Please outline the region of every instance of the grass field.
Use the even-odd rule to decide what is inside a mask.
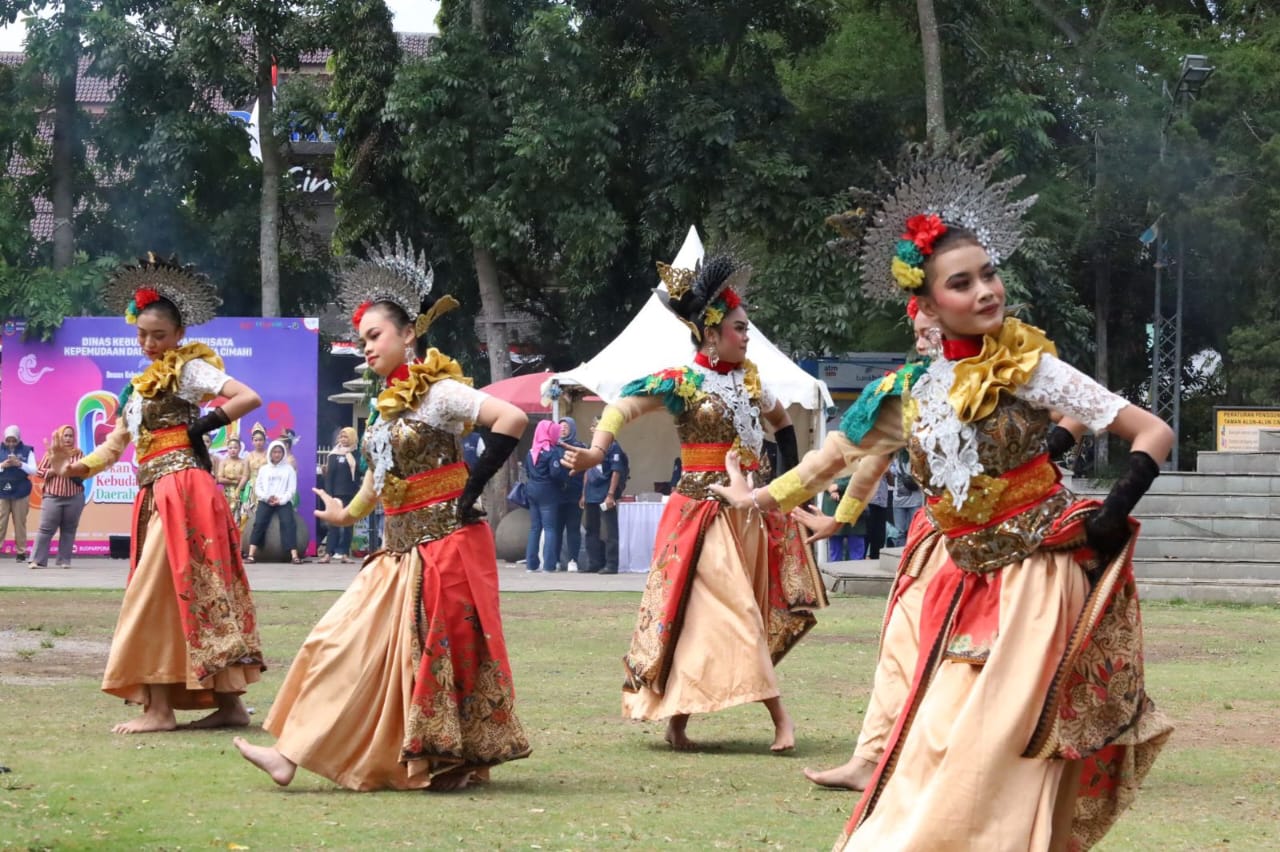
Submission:
[[[717,747],[697,754],[672,754],[661,743],[661,726],[625,722],[618,717],[620,667],[638,595],[598,593],[505,594],[503,604],[521,714],[534,744],[532,758],[495,769],[492,784],[451,795],[415,793],[354,794],[302,771],[291,788],[280,789],[237,756],[228,732],[187,732],[137,737],[112,736],[108,726],[134,712],[97,690],[119,601],[119,592],[0,590],[0,762],[14,771],[0,777],[0,849],[116,848],[253,849],[317,848],[648,849],[829,848],[855,802],[851,794],[814,789],[799,773],[803,765],[826,766],[847,759],[866,702],[883,602],[867,598],[837,598],[816,629],[779,668],[784,697],[798,725],[799,747],[792,757],[771,757],[769,717],[758,704],[693,720],[690,735]],[[1153,604],[1145,607],[1149,691],[1179,726],[1136,804],[1101,848],[1109,850],[1280,850],[1280,611],[1270,608]],[[259,593],[256,598],[271,670],[247,697],[259,721],[264,716],[292,653],[336,593]],[[246,735],[259,744],[272,739],[255,725]]]

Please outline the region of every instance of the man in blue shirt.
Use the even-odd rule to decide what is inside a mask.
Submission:
[[[617,574],[619,559],[619,529],[617,501],[622,495],[629,471],[629,460],[616,439],[605,455],[604,461],[586,472],[580,505],[583,509],[583,528],[585,532],[588,564],[584,571],[588,573]],[[593,431],[598,422],[598,418],[591,423]]]

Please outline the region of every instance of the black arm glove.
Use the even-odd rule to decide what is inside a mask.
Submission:
[[[230,419],[222,407],[215,407],[191,424],[187,430],[193,453],[200,467],[208,472],[212,472],[212,462],[203,440],[205,434],[215,431],[225,425],[229,424]]]
[[[499,433],[489,433],[484,440],[485,448],[470,471],[457,507],[457,517],[460,523],[464,525],[477,522],[486,515],[478,509],[474,505],[480,497],[486,484],[501,468],[518,444],[519,438]]]
[[[1140,499],[1148,490],[1159,473],[1159,467],[1152,457],[1141,451],[1130,452],[1128,472],[1117,481],[1103,502],[1102,508],[1085,522],[1086,537],[1089,545],[1097,554],[1102,565],[1107,563],[1120,551],[1130,537],[1129,515]]]
[[[794,425],[788,425],[775,431],[774,438],[779,450],[779,456],[782,470],[774,473],[780,473],[790,470],[799,464],[799,456],[795,429]]]
[[[1052,462],[1060,462],[1065,454],[1075,447],[1077,442],[1075,436],[1068,430],[1055,423],[1049,433],[1046,441],[1047,451]]]

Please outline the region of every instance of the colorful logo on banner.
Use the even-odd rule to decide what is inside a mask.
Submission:
[[[59,425],[74,423],[77,447],[87,454],[103,443],[123,414],[118,396],[131,379],[147,367],[133,331],[117,317],[103,318],[68,318],[50,341],[22,340],[23,320],[4,322],[4,357],[0,364],[4,393],[0,398],[0,422],[17,424],[40,455],[45,441]],[[317,398],[318,324],[314,319],[218,318],[195,329],[186,338],[208,344],[224,358],[226,373],[255,389],[265,402],[238,422],[214,432],[210,453],[221,456],[230,437],[248,433],[251,423],[262,422],[270,440],[291,432],[295,437],[293,452],[298,462],[299,515],[313,532]],[[77,553],[107,553],[109,536],[131,534],[132,504],[137,492],[135,456],[131,446],[116,464],[86,481],[86,504],[77,536]],[[35,530],[39,519],[32,517],[28,524]],[[205,408],[224,401],[215,398]]]

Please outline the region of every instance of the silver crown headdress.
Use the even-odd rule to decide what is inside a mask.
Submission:
[[[459,305],[455,300],[446,294],[437,300],[426,314],[421,312],[423,303],[433,288],[434,272],[424,252],[415,252],[409,242],[397,234],[389,244],[365,244],[367,258],[349,263],[339,275],[339,303],[345,312],[354,315],[362,306],[381,301],[397,304],[415,323],[415,334],[422,335],[436,318]]]
[[[879,165],[886,192],[851,189],[855,209],[829,217],[826,222],[842,236],[832,245],[857,257],[861,271],[863,292],[870,298],[886,300],[897,298],[923,281],[923,256],[931,251],[932,239],[925,235],[920,241],[927,250],[912,250],[913,243],[907,232],[907,221],[918,216],[937,216],[943,226],[970,229],[996,265],[1012,254],[1022,243],[1025,226],[1021,218],[1038,198],[1034,195],[1010,203],[1008,194],[1024,180],[1022,175],[991,183],[991,177],[1005,157],[1001,151],[984,160],[977,151],[977,140],[952,140],[940,148],[927,143],[906,145],[895,172]]]
[[[214,286],[207,276],[196,271],[194,265],[183,265],[175,255],[165,258],[149,251],[147,257],[139,258],[136,265],[125,265],[117,269],[104,286],[102,293],[103,302],[107,309],[123,313],[128,321],[135,322],[138,314],[149,302],[150,292],[169,301],[178,309],[182,325],[187,326],[200,325],[216,316],[217,307],[222,303]]]

